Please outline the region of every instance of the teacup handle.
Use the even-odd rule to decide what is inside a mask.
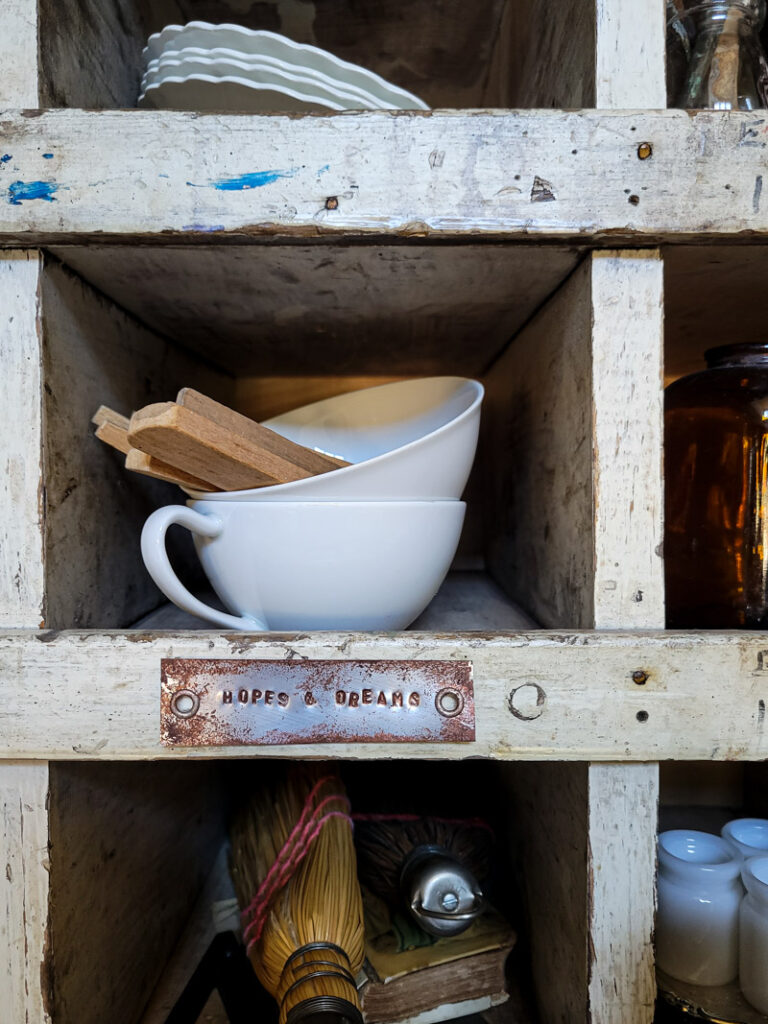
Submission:
[[[209,606],[190,593],[177,577],[168,558],[165,540],[167,529],[175,523],[203,537],[215,538],[222,532],[223,524],[219,516],[205,515],[182,505],[170,505],[158,509],[149,516],[143,528],[141,538],[141,551],[144,563],[154,582],[168,599],[184,611],[212,622],[226,629],[253,631],[267,631],[267,625],[259,620],[249,616],[237,616],[226,613]]]

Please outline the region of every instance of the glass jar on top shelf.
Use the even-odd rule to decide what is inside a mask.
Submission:
[[[712,349],[705,354],[707,369],[679,379],[667,388],[665,396],[665,559],[667,622],[668,628],[758,629],[768,627],[768,342],[739,344]]]
[[[731,109],[750,110],[768,107],[768,66],[759,33],[766,16],[766,0],[736,0],[732,3],[721,0],[694,0],[686,5],[685,19],[694,42],[686,79],[677,99],[676,106],[688,109]]]

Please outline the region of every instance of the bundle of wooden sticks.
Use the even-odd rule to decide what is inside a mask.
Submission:
[[[349,465],[343,460],[293,442],[274,431],[189,388],[183,388],[174,401],[149,405],[126,417],[102,405],[92,418],[99,439],[125,454],[127,469],[177,484],[186,489],[203,492],[249,489],[284,483],[331,471]]]

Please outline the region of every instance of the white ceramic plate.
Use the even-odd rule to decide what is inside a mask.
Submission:
[[[200,74],[165,78],[154,84],[148,85],[139,97],[138,106],[148,108],[190,111],[235,111],[245,113],[313,113],[348,109],[343,103],[294,91],[288,88],[281,89],[274,85],[267,86],[236,77],[220,78]]]
[[[358,97],[363,101],[363,109],[392,109],[392,99],[372,87],[370,90],[362,89],[342,78],[333,77],[320,71],[266,55],[254,55],[232,49],[216,47],[208,49],[200,47],[186,47],[179,50],[167,49],[163,50],[161,57],[150,60],[146,66],[145,77],[174,61],[203,59],[213,61],[236,62],[238,66],[249,68],[256,66],[272,68],[283,73],[302,77],[310,82],[318,82],[322,85]]]
[[[168,79],[187,78],[194,76],[205,76],[215,79],[243,79],[263,87],[273,87],[278,91],[289,90],[298,97],[305,96],[311,101],[318,99],[341,105],[339,109],[382,109],[380,102],[362,100],[359,95],[325,83],[313,77],[279,70],[273,66],[253,62],[249,64],[238,61],[196,57],[179,60],[161,58],[155,69],[147,71],[142,80],[142,90]]]
[[[338,81],[344,81],[369,91],[376,86],[376,93],[381,94],[393,109],[430,109],[425,103],[413,94],[390,83],[373,72],[342,60],[323,50],[307,44],[300,44],[281,35],[263,30],[252,30],[233,24],[218,25],[194,20],[185,26],[170,25],[149,37],[147,46],[143,52],[145,62],[161,57],[163,49],[179,49],[188,47],[217,48],[229,48],[253,54],[268,55],[305,68],[321,72]]]

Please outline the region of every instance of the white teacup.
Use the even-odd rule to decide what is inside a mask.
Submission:
[[[432,599],[446,575],[458,545],[466,507],[461,501],[363,502],[219,502],[203,500],[160,508],[145,521],[140,546],[147,570],[165,596],[183,610],[227,629],[255,631],[276,630],[397,630],[409,625]],[[175,523],[192,531],[196,550],[210,583],[231,615],[213,608],[193,596],[178,579],[165,552],[165,533]]]

